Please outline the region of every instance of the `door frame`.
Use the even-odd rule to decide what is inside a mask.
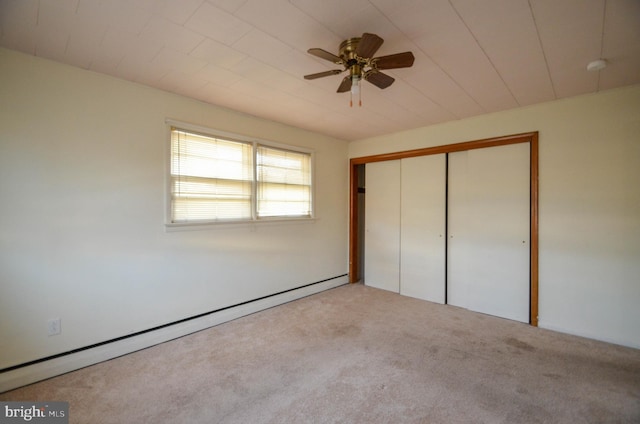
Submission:
[[[349,282],[355,283],[361,280],[359,264],[362,260],[362,247],[359,242],[358,233],[359,224],[358,195],[358,167],[367,163],[401,159],[412,157],[455,152],[490,147],[522,143],[530,143],[530,304],[529,325],[538,326],[538,193],[539,189],[538,172],[538,131],[498,137],[403,151],[361,157],[351,158],[349,172],[350,184],[349,207]]]

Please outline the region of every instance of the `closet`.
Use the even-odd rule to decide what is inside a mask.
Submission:
[[[517,143],[366,163],[366,174],[364,258],[364,284],[437,303],[444,303],[523,322],[530,322],[530,186],[530,143]]]

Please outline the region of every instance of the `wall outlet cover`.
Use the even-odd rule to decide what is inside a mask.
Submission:
[[[59,335],[61,332],[61,319],[59,318],[48,319],[47,324],[48,336]]]

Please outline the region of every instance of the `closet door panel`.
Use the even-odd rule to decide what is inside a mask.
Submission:
[[[391,291],[398,293],[400,284],[400,160],[369,163],[365,165],[365,220],[364,281],[366,285]]]
[[[509,145],[465,151],[466,159],[456,153],[450,154],[449,172],[449,226],[450,264],[449,285],[452,303],[476,311],[524,322],[529,321],[529,266],[530,200],[529,143]]]
[[[463,151],[448,154],[448,215],[447,224],[448,228],[447,255],[447,304],[464,308],[468,308],[468,293],[467,284],[470,279],[468,260],[470,247],[466,235],[468,231],[466,227],[468,211],[467,203],[468,175],[468,151]]]
[[[400,294],[439,303],[445,303],[445,242],[446,158],[444,154],[401,159],[401,221],[400,244]]]

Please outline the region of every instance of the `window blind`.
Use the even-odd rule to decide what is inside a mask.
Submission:
[[[259,145],[257,149],[256,162],[257,196],[257,218],[282,216],[291,217],[310,217],[312,213],[311,164],[311,154],[280,149],[267,146]]]
[[[218,220],[244,220],[252,218],[253,150],[251,143],[233,141],[172,129],[171,134],[171,221],[177,223]]]

